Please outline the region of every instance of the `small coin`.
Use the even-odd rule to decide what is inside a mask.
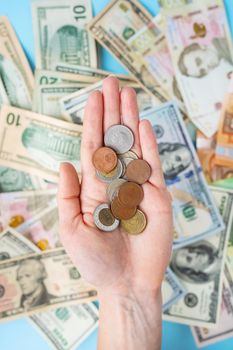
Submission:
[[[120,159],[125,158],[138,159],[138,157],[136,153],[131,150],[129,151],[119,155],[119,157]]]
[[[122,205],[129,207],[135,207],[140,204],[144,196],[143,190],[141,186],[136,183],[132,182],[126,182],[120,186],[118,193],[118,198]]]
[[[118,191],[121,185],[127,181],[123,179],[117,179],[113,181],[108,185],[107,190],[107,197],[109,198],[110,202],[111,202],[118,193]]]
[[[94,167],[99,171],[103,173],[108,173],[112,171],[117,165],[117,156],[116,154],[111,148],[107,147],[101,147],[94,152],[92,160]]]
[[[135,235],[139,234],[143,232],[147,224],[146,216],[145,215],[141,210],[137,210],[136,213],[131,219],[127,220],[122,220],[121,222],[121,226],[125,232],[129,233],[127,234]]]
[[[134,160],[127,165],[125,176],[129,181],[133,181],[139,184],[144,184],[150,178],[151,174],[151,168],[149,164],[144,160],[140,159],[136,159],[138,160]]]
[[[118,158],[117,165],[111,172],[107,173],[103,173],[97,170],[96,171],[96,176],[102,181],[107,183],[111,183],[112,181],[121,177],[123,172],[123,165],[122,163]]]
[[[113,125],[107,130],[105,134],[104,139],[105,146],[107,146],[113,149],[118,153],[121,154],[129,151],[132,147],[134,143],[134,136],[131,130],[127,127],[123,125]]]
[[[103,203],[96,207],[96,208],[93,215],[95,224],[100,230],[108,232],[114,231],[119,225],[119,220],[116,219],[113,215],[108,204],[107,203]]]
[[[131,218],[135,215],[137,208],[138,207],[127,207],[122,205],[118,198],[119,197],[115,197],[112,202],[111,205],[111,210],[113,214],[116,218],[121,220],[124,219],[126,220]]]

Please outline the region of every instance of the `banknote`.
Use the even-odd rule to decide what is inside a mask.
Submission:
[[[55,308],[69,304],[76,303],[82,303],[91,301],[97,298],[97,293],[95,289],[82,279],[78,271],[62,248],[39,253],[35,253],[22,257],[0,262],[1,297],[0,304],[0,319],[4,320],[32,314],[32,313],[44,311],[50,308]]]
[[[233,337],[233,281],[232,277],[229,272],[228,266],[226,264],[225,266],[223,280],[222,301],[219,320],[218,327],[213,329],[206,328],[192,327],[192,333],[196,343],[197,347],[203,347],[217,342],[222,341],[228,338]]]
[[[159,3],[162,8],[168,9],[176,7],[182,7],[186,5],[194,2],[194,0],[159,0]]]
[[[35,69],[35,87],[48,85],[61,84],[66,83],[64,84],[85,83],[94,83],[100,78],[80,74],[68,73],[60,71],[52,71],[39,69]]]
[[[226,226],[225,230],[212,236],[206,237],[194,243],[185,246],[173,252],[170,266],[173,271],[186,289],[185,295],[168,310],[164,312],[164,319],[179,323],[183,323],[200,327],[205,327],[210,328],[218,323],[221,302],[222,288],[222,281],[224,264],[224,260],[226,256],[226,250],[232,224],[232,202],[230,198],[227,200],[216,192],[216,188],[214,186],[213,194]]]
[[[98,310],[93,303],[88,303],[81,305],[74,305],[67,307],[62,307],[33,315],[29,318],[36,327],[36,328],[46,339],[53,349],[58,350],[74,350],[98,327]]]
[[[176,276],[170,268],[167,268],[164,279],[162,284],[162,288],[163,310],[164,311],[170,308],[172,304],[173,304],[178,300],[185,294],[185,290],[184,288]]]
[[[34,244],[29,241],[24,237],[13,229],[12,228],[8,228],[2,232],[0,236],[0,260],[1,262],[9,259],[12,259],[19,256],[30,254],[35,252],[39,252],[39,250]]]
[[[30,218],[29,218],[22,223],[16,227],[17,232],[22,234],[35,244],[42,250],[45,250],[61,246],[59,232],[59,220],[58,213],[57,204],[55,199],[53,199],[42,209],[38,209],[36,213]]]
[[[41,85],[36,87],[34,91],[33,104],[33,111],[42,114],[60,119],[64,119],[62,116],[60,104],[59,102],[61,98],[80,90],[88,85],[84,83],[72,83],[74,84],[66,83],[59,83],[61,84],[45,85]]]
[[[65,161],[72,162],[78,171],[80,171],[80,151],[82,127],[64,121],[8,106],[4,106],[1,110],[0,117],[0,137],[1,141],[0,152],[0,166],[14,167],[19,170],[28,172],[41,177],[49,181],[58,182],[58,174],[60,162]]]
[[[87,31],[85,27],[92,17],[91,0],[71,0],[67,2],[66,0],[61,0],[57,3],[52,0],[43,1],[37,0],[32,1],[32,14],[36,55],[36,67],[43,69],[54,69],[54,62],[78,65],[97,67],[97,55],[95,41]]]
[[[40,189],[45,188],[46,185],[44,180],[36,176],[31,175],[28,173],[16,170],[16,169],[0,166],[0,193],[3,193],[17,191],[26,191]]]
[[[157,44],[158,52],[160,49],[160,39],[165,36],[159,26],[154,25],[151,29],[145,31],[145,27],[150,26],[152,17],[138,1],[134,0],[114,0],[99,14],[89,23],[88,28],[97,41],[114,55],[126,68],[138,82],[147,92],[152,94],[160,101],[164,102],[169,98],[165,88],[161,86],[160,82],[157,78],[158,70],[155,69],[156,62],[153,70],[148,68],[148,63],[146,59],[150,60],[154,54],[148,57],[144,57],[147,51],[142,50],[146,45],[155,48]],[[166,71],[164,66],[160,64],[164,71]],[[141,31],[144,31],[144,34],[140,35]],[[160,21],[160,15],[157,20]],[[152,67],[151,61],[149,66]]]
[[[9,103],[10,105],[9,99],[2,80],[0,76],[0,106],[4,104],[8,105]]]
[[[216,163],[219,165],[231,168],[233,168],[233,78],[231,78],[229,90],[225,97],[223,106],[217,135],[216,156]]]
[[[174,103],[170,102],[159,107],[151,109],[140,115],[140,119],[148,119],[151,123],[157,138],[159,152],[163,171],[166,183],[173,199],[173,213],[175,230],[177,234],[174,238],[174,248],[199,240],[207,236],[223,230],[224,224],[205,180],[201,166],[195,150],[188,134],[184,123],[177,107]]]
[[[226,92],[233,67],[232,54],[232,46],[230,38],[230,34],[222,0],[198,0],[192,4],[176,8],[172,8],[166,11],[167,31],[167,38],[175,70],[177,81],[189,115],[194,124],[208,137],[213,135],[217,130],[220,117],[220,111],[223,98]]]
[[[98,309],[91,303],[87,303],[89,304],[66,306],[68,307],[62,307],[33,315],[29,318],[36,327],[52,346],[57,346],[56,349],[63,350],[70,350],[79,345],[92,331],[96,329],[98,320]],[[7,229],[0,235],[0,261],[6,260],[25,255],[35,252],[39,252],[39,249],[33,244],[13,229]]]
[[[11,26],[7,17],[0,17],[0,77],[7,95],[9,101],[11,105],[22,108],[30,109],[32,105],[32,95],[34,80],[32,72],[25,55],[15,34]]]
[[[39,212],[48,206],[49,202],[55,199],[57,191],[56,189],[49,189],[44,190],[30,191],[26,191],[3,193],[0,194],[0,219],[4,227],[9,226],[15,228],[30,219]]]

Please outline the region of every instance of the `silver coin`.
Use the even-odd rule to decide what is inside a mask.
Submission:
[[[122,184],[126,182],[126,180],[122,179],[117,179],[115,180],[108,185],[107,190],[107,196],[111,202],[112,202],[112,201],[117,194],[119,189]]]
[[[100,220],[100,214],[103,209],[110,209],[110,207],[107,203],[103,203],[96,207],[96,208],[93,215],[95,224],[97,228],[98,228],[103,231],[110,232],[115,230],[119,225],[119,219],[118,221],[115,217],[113,224],[109,226],[103,224]]]
[[[139,158],[137,154],[131,150],[129,151],[128,151],[124,153],[119,155],[119,157],[120,159],[125,158],[130,158],[134,160],[138,159]]]
[[[104,174],[96,170],[96,176],[102,181],[106,183],[111,183],[112,181],[117,179],[121,177],[123,173],[124,169],[124,167],[121,161],[121,160],[118,159],[117,166],[114,170],[107,174]]]
[[[131,149],[134,143],[134,136],[131,130],[127,127],[123,125],[112,125],[106,132],[104,137],[104,141],[105,145],[113,149],[119,154],[125,153]]]

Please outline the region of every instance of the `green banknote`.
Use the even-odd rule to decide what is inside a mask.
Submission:
[[[92,17],[91,0],[60,0],[58,3],[51,0],[44,1],[36,0],[32,2],[32,14],[34,29],[34,35],[36,54],[36,67],[43,69],[54,69],[55,64],[63,63],[75,65],[79,65],[97,67],[97,58],[95,41],[87,31],[85,27]]]
[[[57,182],[60,162],[65,161],[72,162],[78,171],[80,171],[80,154],[82,127],[63,121],[54,118],[48,117],[28,111],[8,106],[4,106],[1,110],[0,117],[0,137],[1,141],[0,150],[0,166],[12,167],[18,170],[25,171],[53,182]]]

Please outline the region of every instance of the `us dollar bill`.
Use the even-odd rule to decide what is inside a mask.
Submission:
[[[13,30],[7,17],[2,16],[0,19],[0,77],[6,93],[9,103],[14,106],[27,109],[30,109],[32,105],[32,93],[34,84],[34,80],[32,72],[22,48]]]
[[[85,27],[92,17],[91,0],[60,0],[58,3],[51,0],[41,2],[40,0],[34,0],[32,3],[32,13],[34,33],[34,38],[36,54],[36,67],[44,69],[54,69],[54,62],[70,64],[97,67],[97,57],[95,41],[87,31]]]
[[[141,49],[145,46],[141,44],[137,45],[137,37],[145,27],[149,26],[151,23],[152,17],[140,3],[135,0],[114,0],[99,14],[89,23],[88,28],[97,41],[108,50],[121,62],[144,89],[153,95],[160,101],[165,102],[169,97],[166,91],[160,83],[155,72],[148,68],[148,62],[146,62],[146,52],[141,52]],[[156,37],[153,41],[153,48],[157,43],[159,48],[160,37],[163,36],[162,31],[158,25],[155,30],[151,30],[142,44],[147,44],[147,38],[151,39],[151,35]],[[158,21],[161,20],[159,16]]]
[[[174,7],[166,11],[167,31],[167,39],[171,54],[180,91],[184,100],[187,110],[189,116],[195,125],[209,138],[217,131],[220,117],[220,112],[223,99],[226,92],[233,67],[233,51],[230,33],[225,12],[223,1],[219,0],[197,0],[190,4],[182,7]],[[217,80],[219,85],[214,84]]]
[[[91,303],[87,303],[89,304],[66,306],[62,306],[59,308],[45,312],[41,312],[33,315],[28,318],[40,333],[55,349],[64,350],[71,350],[81,344],[81,342],[85,340],[91,332],[95,330],[98,324],[98,309]],[[15,230],[7,228],[0,236],[0,261],[6,260],[21,256],[30,254],[34,252],[39,252],[39,249]]]
[[[16,170],[17,169],[1,166],[0,167],[0,193],[4,193],[16,191],[27,191],[31,190],[42,189],[46,187],[45,181],[42,179],[36,176],[34,176],[28,173]]]
[[[162,290],[163,308],[162,306],[163,311],[164,311],[170,308],[172,304],[173,304],[182,297],[185,293],[185,289],[180,282],[176,276],[172,271],[170,268],[167,268],[164,279],[162,285]]]
[[[148,119],[151,123],[156,135],[162,168],[166,183],[173,199],[173,215],[176,234],[174,238],[174,249],[187,244],[198,240],[221,231],[224,229],[224,224],[212,195],[209,190],[198,158],[179,111],[177,107],[174,103],[170,102],[157,108],[151,109],[140,115],[140,119]]]
[[[176,7],[182,7],[186,5],[194,2],[194,0],[159,0],[159,3],[162,8],[168,9]]]
[[[33,324],[43,337],[46,339],[53,349],[58,350],[74,350],[98,327],[98,310],[93,303],[88,303],[81,305],[74,305],[67,307],[62,307],[33,315],[29,318]]]
[[[78,271],[71,261],[63,248],[62,248],[39,253],[35,253],[22,257],[0,262],[1,296],[0,307],[1,305],[0,320],[6,320],[22,316],[29,315],[35,312],[39,312],[73,303],[82,303],[91,301],[96,299],[97,295],[96,290],[82,279]]]
[[[47,190],[26,191],[2,193],[0,195],[0,213],[1,221],[4,227],[9,226],[15,228],[31,218],[35,215],[46,208],[50,202],[54,200],[56,196],[57,190],[55,189],[45,189]]]
[[[35,87],[48,85],[65,84],[84,83],[88,84],[94,83],[96,82],[98,78],[96,77],[89,76],[80,74],[69,73],[57,71],[53,71],[40,69],[36,69],[35,74]]]
[[[58,84],[48,85],[41,85],[36,87],[34,91],[33,104],[33,111],[38,113],[57,118],[58,119],[63,119],[60,104],[59,102],[61,98],[80,90],[87,86],[87,84],[81,83],[75,83],[71,84],[63,83]]]
[[[231,275],[229,271],[229,268],[226,263],[224,270],[223,280],[222,299],[220,314],[219,322],[218,323],[218,327],[213,329],[196,327],[192,327],[192,333],[196,343],[197,347],[203,347],[229,338],[233,336],[233,280]]]
[[[226,226],[225,230],[213,236],[206,237],[194,243],[185,246],[174,251],[172,257],[170,265],[171,268],[186,289],[185,295],[177,303],[173,304],[171,308],[164,313],[164,319],[179,323],[183,323],[200,327],[205,327],[210,328],[218,324],[221,303],[222,289],[222,283],[224,263],[229,236],[232,228],[232,203],[231,198],[224,196],[220,196],[213,187],[213,194]]]
[[[58,182],[58,176],[59,166],[61,161],[67,161],[72,162],[78,171],[80,171],[80,154],[82,127],[64,121],[8,106],[3,106],[0,113],[0,139],[2,140],[0,148],[0,165],[13,168],[39,176],[49,181]]]
[[[1,78],[0,76],[0,106],[4,104],[6,105],[10,104],[9,99],[7,95],[7,93]]]

